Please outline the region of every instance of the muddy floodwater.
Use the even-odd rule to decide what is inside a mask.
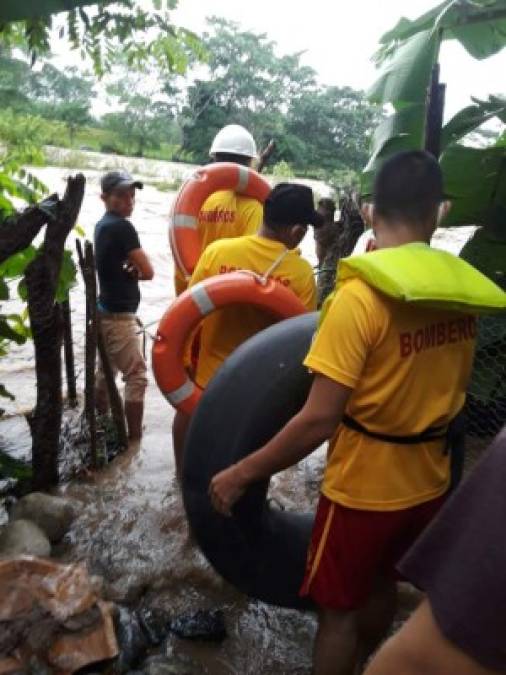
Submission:
[[[150,373],[146,404],[145,433],[140,447],[131,448],[94,477],[72,482],[62,487],[60,491],[81,503],[80,512],[60,553],[65,559],[85,561],[93,572],[104,577],[107,596],[123,602],[163,609],[174,615],[215,607],[224,610],[228,637],[219,647],[172,638],[160,648],[181,664],[181,672],[214,674],[301,674],[310,672],[311,649],[316,623],[313,614],[275,608],[247,598],[233,589],[213,571],[189,536],[179,489],[175,480],[170,433],[173,411],[159,392]],[[139,315],[151,334],[155,334],[157,322],[174,297],[172,283],[173,265],[167,242],[167,217],[173,193],[161,192],[148,183],[139,195],[132,219],[155,268],[155,280],[141,284],[142,298]],[[272,492],[286,509],[314,509],[324,458],[323,450],[274,479]],[[0,379],[16,396],[16,400],[2,405],[10,416],[29,410],[36,400],[32,345],[13,348],[0,365]],[[91,240],[94,224],[102,214],[97,171],[85,171],[87,186],[79,223]],[[76,365],[80,374],[78,385],[82,390],[84,351],[84,294],[80,281],[71,296]],[[11,450],[27,451],[31,444],[24,417],[18,416],[0,422],[0,443]],[[75,173],[65,169],[47,167],[35,171],[52,191],[64,192],[64,176]],[[469,227],[438,234],[437,244],[457,252],[470,233]],[[302,252],[314,264],[315,260],[312,236],[308,234]],[[148,336],[148,358],[151,344]]]

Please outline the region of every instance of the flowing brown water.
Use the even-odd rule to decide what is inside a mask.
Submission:
[[[123,601],[165,609],[175,615],[203,608],[222,608],[225,613],[228,638],[219,646],[185,642],[176,638],[169,640],[164,649],[186,666],[188,672],[217,674],[301,674],[310,672],[311,646],[315,629],[315,619],[312,614],[275,608],[249,599],[235,591],[215,573],[189,537],[179,488],[175,480],[170,434],[173,412],[156,387],[151,374],[146,403],[145,434],[140,447],[132,448],[93,478],[68,484],[60,490],[80,503],[80,513],[61,552],[65,559],[86,561],[92,571],[104,577],[108,596]],[[138,314],[146,325],[159,319],[173,298],[172,276],[173,266],[167,243],[167,216],[172,196],[147,185],[139,195],[132,219],[139,232],[142,244],[152,259],[156,274],[155,281],[141,284],[143,300]],[[298,510],[314,508],[324,455],[320,452],[273,480],[272,493],[288,509]],[[32,345],[12,348],[8,359],[2,359],[0,380],[17,395],[16,402],[3,405],[13,414],[29,409],[35,401],[35,390]],[[102,214],[97,171],[86,171],[87,187],[79,222],[91,240],[94,224]],[[71,296],[76,363],[81,371],[84,357],[84,295],[80,279]],[[0,438],[7,444],[29,447],[29,434],[22,417],[0,424]],[[48,167],[35,172],[53,191],[64,192],[63,178],[71,171]],[[469,232],[444,233],[444,246],[458,250]],[[314,263],[313,242],[309,236],[303,247],[304,254]],[[156,325],[147,330],[154,334]]]

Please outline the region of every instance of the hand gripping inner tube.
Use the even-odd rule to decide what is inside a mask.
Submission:
[[[272,508],[266,503],[268,480],[251,486],[236,506],[231,518],[222,516],[214,510],[208,496],[209,482],[213,475],[257,449],[279,431],[304,405],[313,378],[302,364],[316,327],[316,313],[311,313],[275,324],[245,342],[228,358],[209,384],[192,419],[185,446],[183,472],[183,498],[190,525],[199,546],[218,573],[244,593],[259,600],[289,608],[309,607],[309,602],[298,597],[298,593],[303,577],[314,514],[293,513]]]
[[[229,305],[246,304],[266,311],[275,317],[283,319],[307,312],[306,308],[294,292],[272,279],[266,279],[248,271],[238,271],[211,277],[191,287],[179,296],[165,313],[160,322],[152,352],[152,365],[156,381],[163,394],[172,405],[190,416],[199,401],[203,391],[189,377],[184,365],[184,360],[186,345],[193,331],[204,317],[216,310]]]
[[[271,186],[261,175],[250,168],[230,162],[220,162],[208,165],[196,171],[181,187],[174,200],[169,219],[169,241],[174,259],[178,268],[182,271],[185,276],[189,277],[192,273],[201,253],[201,242],[198,230],[198,218],[201,207],[204,202],[210,195],[219,190],[232,190],[238,194],[254,198],[263,203],[271,191]]]

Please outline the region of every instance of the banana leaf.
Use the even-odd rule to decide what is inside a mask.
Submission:
[[[380,124],[373,137],[370,159],[361,177],[363,195],[370,194],[375,172],[383,160],[398,151],[423,147],[426,96],[433,66],[437,61],[441,39],[458,39],[472,56],[481,59],[498,52],[506,45],[506,0],[447,0],[415,20],[401,19],[395,27],[381,38],[381,46],[376,59],[381,65],[380,75],[367,94],[377,103],[392,103],[396,112]],[[506,114],[504,99],[491,96],[488,101],[473,100],[473,105],[463,108],[442,130],[441,146],[444,152],[442,160],[448,191],[455,196],[454,206],[446,222],[447,226],[482,222],[491,203],[506,204],[504,169],[504,154],[497,144],[496,148],[473,149],[455,145],[461,138],[495,116],[504,121]]]
[[[451,144],[441,157],[441,165],[445,180],[445,190],[450,195],[452,202],[452,207],[444,222],[444,226],[451,226],[475,224],[483,224],[490,213],[490,209],[496,204],[506,207],[506,146],[498,145],[486,148],[473,148],[455,144]]]
[[[1,0],[0,7],[0,24],[13,21],[17,21],[36,18],[74,9],[78,7],[94,4],[107,4],[113,0],[102,1],[99,3],[98,0],[25,0],[21,2],[18,0]]]
[[[374,132],[372,140],[372,153],[368,163],[362,173],[361,180],[361,191],[364,196],[370,195],[372,190],[372,183],[377,169],[385,159],[398,152],[413,149],[421,149],[423,142],[424,121],[425,115],[425,106],[422,102],[401,108],[383,120]]]
[[[483,101],[473,98],[474,104],[463,109],[456,114],[444,127],[442,131],[441,147],[445,148],[451,143],[458,141],[466,135],[494,117],[498,117],[502,122],[506,123],[506,99],[501,97],[494,96],[490,96],[488,101]]]
[[[474,58],[484,59],[500,51],[506,44],[506,0],[447,0],[438,5],[415,20],[409,20],[403,17],[394,28],[383,35],[380,40],[381,48],[378,54],[379,62],[390,54],[401,43],[424,31],[436,32],[443,29],[445,39],[457,39]]]
[[[366,94],[372,102],[380,104],[395,103],[397,108],[405,104],[417,102],[422,103],[426,100],[427,87],[433,66],[436,61],[439,47],[439,40],[437,34],[432,31],[428,30],[413,35],[394,51],[383,64],[379,77]]]

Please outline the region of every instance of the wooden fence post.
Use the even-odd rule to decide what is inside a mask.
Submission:
[[[68,295],[67,300],[62,303],[63,333],[63,339],[67,387],[67,395],[68,403],[71,408],[77,408],[77,403],[76,378],[75,371],[75,364],[72,333],[71,313],[70,300]]]
[[[85,242],[84,255],[81,243],[78,239],[76,245],[80,267],[85,285],[86,303],[86,334],[85,357],[85,413],[88,424],[90,436],[90,451],[92,468],[98,468],[97,448],[96,408],[95,393],[95,374],[97,343],[96,308],[96,281],[92,245],[89,241]]]
[[[96,269],[93,248],[90,242],[86,242],[85,248],[86,254],[83,258],[83,262],[86,267],[86,274],[85,285],[88,286],[88,280],[92,278],[93,288],[93,293],[87,291],[87,298],[94,294],[94,315],[93,319],[95,327],[95,339],[107,388],[112,417],[114,422],[117,434],[119,447],[128,448],[128,439],[123,407],[122,400],[115,382],[115,378],[103,338],[98,323],[96,309],[96,280],[95,271]],[[93,370],[93,409],[94,413],[96,404],[95,397],[95,379]],[[78,254],[80,259],[81,269],[83,269],[81,262],[82,254]],[[96,436],[96,418],[94,414],[95,433]],[[86,389],[89,386],[87,378]],[[87,366],[86,371],[87,375],[89,370]],[[83,270],[83,280],[85,277]]]
[[[97,336],[98,350],[102,368],[107,387],[111,413],[116,429],[119,446],[125,450],[128,446],[128,438],[122,400],[116,385],[114,375],[104,341],[98,326]]]

